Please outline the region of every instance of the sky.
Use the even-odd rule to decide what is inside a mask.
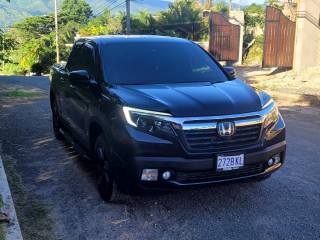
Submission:
[[[266,1],[264,0],[234,0],[231,2],[243,5],[249,5],[253,3],[260,4],[262,4]]]

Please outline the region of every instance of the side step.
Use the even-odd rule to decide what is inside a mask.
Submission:
[[[88,160],[91,160],[91,158],[89,154],[85,151],[77,141],[78,140],[75,140],[69,132],[65,131],[64,130],[60,128],[59,131],[64,137],[73,147],[81,156]]]

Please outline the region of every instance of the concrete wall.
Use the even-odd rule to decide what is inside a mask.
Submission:
[[[292,1],[292,3],[284,2],[280,2],[274,3],[279,6],[283,6],[284,9],[282,11],[283,14],[292,21],[296,21],[297,7],[297,1]]]
[[[233,24],[240,25],[240,35],[239,52],[239,60],[236,62],[232,62],[232,64],[237,65],[242,65],[242,59],[243,45],[244,27],[244,12],[242,11],[231,11],[229,17],[229,22]]]
[[[295,51],[294,57],[293,70],[300,71],[308,67],[316,66],[320,65],[320,0],[300,0],[298,4],[297,18]]]

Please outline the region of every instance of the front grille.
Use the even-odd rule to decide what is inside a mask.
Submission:
[[[247,166],[243,168],[235,170],[223,171],[213,171],[215,170],[210,171],[190,172],[177,172],[176,174],[176,178],[177,182],[182,183],[194,183],[207,182],[223,180],[231,179],[235,178],[244,177],[261,173],[264,171],[264,165],[262,164],[255,164],[257,165],[253,165]]]
[[[221,137],[218,134],[217,129],[190,130],[184,130],[185,137],[190,148],[194,150],[212,150],[216,149],[223,150],[232,150],[247,146],[253,145],[257,143],[259,139],[261,127],[261,124],[253,124],[255,125],[241,126],[236,128],[236,133],[232,136],[227,138]]]

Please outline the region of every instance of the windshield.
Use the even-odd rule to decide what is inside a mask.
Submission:
[[[131,42],[129,43],[116,43],[106,44],[102,46],[101,54],[107,81],[112,84],[138,85],[178,83],[201,82],[209,82],[213,83],[229,80],[215,63],[201,48],[196,45],[191,43],[171,42]]]

